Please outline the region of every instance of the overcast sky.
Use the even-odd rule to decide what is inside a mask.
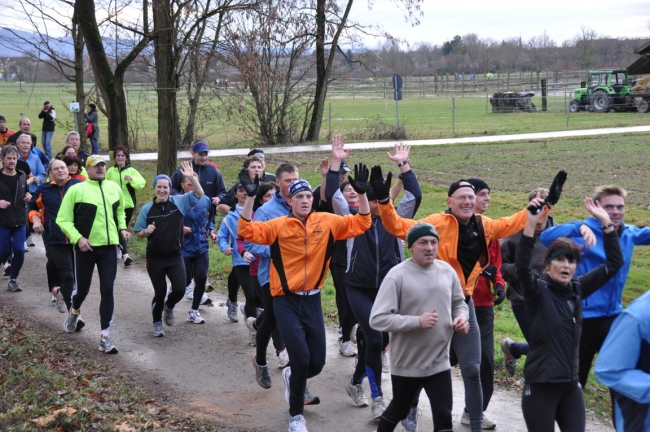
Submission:
[[[583,25],[594,30],[600,35],[616,38],[650,38],[650,1],[646,0],[547,0],[543,2],[518,0],[479,0],[439,1],[425,0],[421,7],[424,14],[420,19],[421,25],[414,27],[404,21],[403,15],[391,0],[375,0],[372,9],[368,10],[366,1],[354,2],[352,13],[355,19],[369,24],[377,23],[390,33],[411,43],[428,42],[438,46],[457,35],[463,36],[469,33],[475,33],[482,39],[491,38],[498,41],[508,38],[521,36],[524,42],[532,37],[541,35],[545,31],[559,46],[563,41],[572,39]],[[378,43],[376,39],[366,38],[363,43],[370,48],[376,48]]]

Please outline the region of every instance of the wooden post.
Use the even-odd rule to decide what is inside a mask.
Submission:
[[[541,83],[542,103],[542,111],[545,112],[547,111],[547,79],[541,79]]]

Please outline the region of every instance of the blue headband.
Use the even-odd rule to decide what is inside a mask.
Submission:
[[[155,189],[156,184],[159,179],[165,179],[169,182],[170,188],[172,183],[170,177],[165,174],[157,174],[159,175],[155,176],[152,187],[153,188]]]

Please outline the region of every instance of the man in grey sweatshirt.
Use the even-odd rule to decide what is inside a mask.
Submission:
[[[390,332],[390,344],[391,378],[393,389],[393,399],[381,417],[377,432],[393,431],[399,421],[405,418],[410,410],[413,399],[423,387],[431,403],[435,431],[452,431],[452,389],[449,356],[449,347],[454,331],[465,334],[469,331],[469,311],[455,271],[448,263],[436,259],[439,236],[434,226],[427,223],[417,223],[409,229],[406,238],[412,257],[392,268],[382,282],[370,316],[370,324],[375,330]]]

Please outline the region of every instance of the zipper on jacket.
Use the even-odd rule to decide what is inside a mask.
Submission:
[[[308,270],[307,272],[308,250],[308,246],[307,248],[308,241],[308,237],[307,230],[305,225],[303,225],[303,230],[305,231],[304,242],[305,255],[304,264],[304,282],[302,291],[304,292],[306,289],[307,278]]]
[[[108,216],[107,212],[105,196],[103,190],[101,180],[98,180],[98,183],[99,187],[102,197],[104,209],[105,221],[106,230],[107,238],[108,245],[110,245],[110,239],[108,221]]]
[[[379,255],[379,242],[377,228],[376,223],[378,219],[375,219],[375,221],[373,221],[373,228],[375,239],[375,250],[376,260],[375,289],[379,289],[379,272],[380,268]]]

